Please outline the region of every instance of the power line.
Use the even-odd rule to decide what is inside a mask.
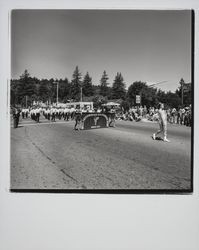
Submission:
[[[160,84],[167,82],[169,81],[162,81],[160,82],[149,85],[148,86],[148,87],[152,87],[157,85]]]

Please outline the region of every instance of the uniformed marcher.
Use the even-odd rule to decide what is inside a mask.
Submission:
[[[50,113],[51,117],[51,121],[54,122],[55,122],[56,110],[54,107],[52,107]]]
[[[19,109],[15,108],[14,107],[13,114],[14,124],[14,128],[17,128],[19,123],[20,111]]]
[[[46,111],[47,119],[50,120],[50,109],[48,107]]]
[[[25,113],[26,118],[28,118],[29,109],[27,109],[26,108]]]
[[[38,122],[39,124],[40,112],[41,110],[38,106],[35,111],[36,117],[36,122]]]
[[[75,122],[74,130],[80,130],[81,126],[82,117],[82,113],[80,109],[77,109],[74,116]]]
[[[70,109],[70,114],[71,120],[73,120],[75,116],[75,109],[76,108],[72,107]]]
[[[116,112],[114,108],[115,107],[112,107],[109,113],[110,114],[110,118],[109,127],[115,127],[115,124]]]
[[[26,118],[25,117],[25,109],[23,108],[21,112],[22,114],[22,119]]]
[[[65,107],[65,109],[63,111],[64,120],[68,120],[67,121],[69,120],[70,112],[69,108]]]

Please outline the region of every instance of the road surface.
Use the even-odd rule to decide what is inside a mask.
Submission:
[[[173,189],[177,190],[190,189],[191,181],[191,128],[178,125],[168,125],[168,138],[172,141],[169,143],[152,139],[150,135],[158,129],[158,124],[150,122],[141,122],[117,121],[117,128],[108,128],[78,131],[73,130],[74,125],[74,121],[59,121],[52,123],[42,118],[41,123],[38,124],[29,119],[20,121],[19,128],[15,129],[11,126],[11,189],[121,189],[143,189],[147,190],[156,189]]]

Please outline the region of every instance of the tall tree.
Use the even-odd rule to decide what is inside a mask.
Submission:
[[[71,98],[77,101],[81,100],[80,99],[80,95],[82,84],[81,78],[81,74],[77,65],[72,76],[71,85]]]
[[[184,79],[182,77],[179,83],[180,84],[179,88],[176,90],[176,94],[180,97],[181,101],[181,105],[183,106],[191,104],[192,100],[192,88],[191,83],[185,83]]]
[[[173,108],[173,107],[177,108],[180,107],[181,103],[180,97],[175,93],[173,93],[170,91],[169,90],[166,94],[164,91],[165,99],[164,103],[166,104],[166,108],[168,107]],[[163,102],[161,99],[160,102]]]
[[[123,99],[124,101],[126,93],[124,80],[122,75],[120,74],[122,73],[117,73],[117,75],[115,77],[112,89],[112,98],[115,99]]]
[[[84,78],[83,83],[83,95],[88,96],[92,96],[93,94],[92,78],[90,76],[88,72],[87,72]]]
[[[41,100],[41,101],[46,102],[48,99],[49,94],[48,91],[48,80],[44,79],[43,78],[40,82],[38,90],[38,94]]]
[[[67,78],[63,79],[65,80],[60,79],[59,82],[59,97],[60,101],[65,102],[67,102],[68,99],[70,99],[70,84]]]
[[[29,74],[27,69],[26,68],[20,77],[20,79],[28,79],[30,76],[30,74]]]
[[[104,71],[100,80],[100,94],[103,96],[107,96],[109,94],[109,90],[108,85],[109,85],[108,80],[109,79],[107,74],[105,70]]]
[[[16,91],[17,101],[23,105],[25,105],[26,96],[30,98],[36,93],[36,84],[34,79],[30,77],[30,75],[26,69],[23,74],[20,77],[19,81],[17,82]]]
[[[135,105],[136,103],[136,95],[140,95],[142,90],[143,90],[146,85],[146,84],[140,81],[137,81],[135,82],[129,86],[127,93],[127,98],[130,104],[131,105]]]
[[[153,88],[147,86],[145,82],[137,81],[135,82],[129,86],[127,93],[127,100],[129,101],[130,105],[136,105],[136,95],[139,95],[141,98],[141,105],[152,106],[156,105],[157,103],[158,102],[156,93],[157,89]]]
[[[17,85],[19,84],[19,80],[16,79],[12,79],[11,82],[10,91],[11,89],[10,96],[11,96],[10,101],[11,105],[14,105],[19,103],[17,93],[16,94]]]

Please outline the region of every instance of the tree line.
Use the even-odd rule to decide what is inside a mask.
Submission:
[[[56,102],[57,86],[58,84],[59,101],[64,103],[74,101],[80,101],[82,95],[83,101],[93,101],[96,106],[97,106],[110,100],[117,100],[125,110],[132,106],[136,105],[136,95],[140,96],[141,105],[152,106],[156,106],[158,102],[163,102],[170,107],[178,107],[182,105],[182,90],[183,92],[183,105],[187,105],[191,103],[191,88],[185,91],[182,89],[184,81],[182,78],[180,81],[179,88],[174,92],[166,92],[156,88],[148,86],[145,82],[139,81],[133,82],[127,89],[122,75],[119,71],[117,73],[111,86],[110,86],[108,74],[104,69],[100,81],[98,85],[93,85],[92,78],[88,71],[83,77],[77,65],[73,73],[71,81],[67,78],[63,79],[39,79],[35,77],[31,77],[27,70],[17,79],[11,79],[11,105],[15,105],[28,106],[32,105],[33,101],[40,101],[50,103]]]

